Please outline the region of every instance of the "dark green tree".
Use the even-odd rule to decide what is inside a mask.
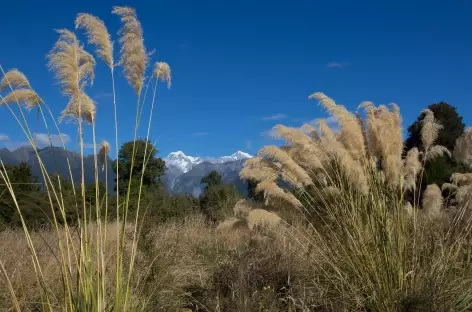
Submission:
[[[257,203],[259,202],[263,202],[264,198],[262,193],[256,193],[257,182],[251,179],[247,180],[247,182],[248,187],[247,188],[247,194],[248,198],[252,200]]]
[[[21,163],[17,166],[5,165],[6,173],[16,200],[21,208],[24,219],[29,223],[29,220],[38,219],[40,214],[43,214],[40,207],[38,207],[38,203],[42,197],[40,193],[40,185],[37,178],[32,175],[30,167],[25,163]],[[0,227],[6,224],[15,225],[19,225],[20,221],[16,206],[11,193],[7,186],[7,182],[0,178]],[[36,216],[33,218],[30,216]]]
[[[230,184],[217,184],[210,187],[205,190],[200,200],[200,206],[203,213],[209,221],[215,222],[223,219],[228,216],[233,214],[233,210],[234,206],[238,200],[242,197],[239,193],[234,185]]]
[[[434,144],[444,146],[451,151],[453,150],[457,139],[464,132],[465,126],[463,122],[463,117],[459,115],[455,107],[445,102],[440,102],[427,107],[433,112],[436,119],[443,127],[439,132],[438,138]],[[421,138],[422,121],[424,117],[424,113],[421,113],[415,122],[408,127],[408,131],[409,135],[406,141],[406,150],[416,147],[421,148],[422,147]]]
[[[95,205],[96,201],[96,185],[95,183],[91,183],[86,186],[85,194],[87,203],[94,205]],[[101,203],[104,198],[106,192],[105,191],[105,187],[103,183],[99,181],[98,185],[99,197],[99,203]]]
[[[465,127],[463,121],[463,117],[459,115],[455,107],[445,102],[438,102],[427,107],[433,112],[436,120],[442,127],[438,134],[438,138],[433,144],[445,146],[451,153],[454,149],[456,140],[463,134]],[[425,167],[419,188],[423,191],[428,184],[435,183],[439,185],[449,181],[451,174],[455,172],[464,172],[465,168],[456,163],[453,159],[446,155],[425,163]],[[415,122],[408,127],[408,131],[409,135],[405,143],[405,152],[414,147],[423,150],[421,138],[422,122],[425,114],[421,113]]]
[[[156,157],[157,151],[154,145],[148,141],[140,139],[135,141],[134,162],[133,159],[133,141],[127,142],[123,144],[119,151],[118,157],[119,163],[119,194],[122,195],[125,191],[127,189],[130,178],[134,181],[139,181],[144,167],[143,186],[148,189],[151,189],[162,185],[161,177],[164,175],[165,167],[165,162],[161,159]],[[133,187],[139,187],[139,183],[133,183]],[[116,172],[116,161],[114,161],[113,168]],[[145,158],[145,152],[147,146],[146,159]]]
[[[208,189],[217,185],[222,184],[222,178],[220,174],[215,170],[214,170],[211,172],[206,176],[201,179],[201,183],[206,185],[205,189]]]

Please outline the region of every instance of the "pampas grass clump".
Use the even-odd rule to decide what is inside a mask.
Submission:
[[[322,93],[314,93],[309,99],[316,99],[338,122],[341,129],[333,131],[323,119],[318,122],[318,130],[311,127],[294,128],[278,125],[273,129],[289,144],[280,148],[273,146],[264,147],[255,159],[246,162],[240,174],[241,178],[259,181],[255,190],[263,193],[268,205],[282,200],[305,218],[311,228],[301,246],[310,250],[316,257],[307,259],[312,267],[312,275],[318,282],[316,287],[325,295],[316,305],[330,311],[469,311],[472,307],[472,278],[468,253],[471,222],[459,207],[454,215],[450,213],[452,208],[445,207],[441,191],[438,185],[429,185],[424,192],[420,189],[422,173],[426,163],[439,156],[452,154],[445,148],[435,144],[440,128],[432,112],[425,109],[422,132],[422,149],[412,148],[403,159],[402,120],[399,107],[393,103],[390,109],[383,105],[376,107],[372,102],[363,102],[359,107],[365,111],[365,119],[351,112]],[[452,176],[452,184],[443,187],[455,190],[456,202],[463,208],[466,204],[470,188],[469,174],[459,175]],[[469,131],[460,138],[454,156],[465,163],[469,162]],[[253,226],[251,214],[260,210],[251,210],[248,219],[249,227]],[[289,227],[294,236],[298,229]]]

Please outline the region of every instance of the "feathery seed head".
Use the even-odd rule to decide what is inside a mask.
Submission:
[[[293,146],[289,150],[289,155],[301,166],[307,169],[314,170],[323,168],[322,161],[325,157],[325,154],[316,143],[301,130],[299,129],[291,128],[281,125],[277,125],[273,128],[276,131],[277,135],[283,138]],[[312,126],[309,126],[313,128],[314,132],[316,132]]]
[[[467,129],[466,129],[464,133],[456,140],[456,143],[454,149],[454,159],[459,163],[461,163],[469,166],[470,168],[472,165],[472,127]]]
[[[451,153],[446,147],[439,145],[434,145],[426,151],[425,155],[425,159],[426,161],[430,161],[443,156],[447,154],[450,158],[451,157]]]
[[[455,194],[455,198],[460,207],[465,207],[469,209],[471,208],[472,202],[472,184],[467,184],[462,186],[461,186],[457,189]]]
[[[315,127],[312,126],[314,125],[309,124],[303,124],[300,128],[301,131],[311,136],[312,135],[314,134],[312,133],[316,133],[316,131]]]
[[[427,187],[423,195],[423,200],[422,204],[424,212],[426,215],[433,218],[439,216],[443,203],[443,199],[442,195],[441,190],[438,185],[434,184],[427,185]]]
[[[340,166],[342,171],[353,185],[363,194],[367,194],[369,189],[366,175],[360,161],[356,161],[349,152],[348,152],[343,144],[339,142],[334,133],[327,124],[324,119],[320,119],[318,123],[321,134],[321,145],[328,155],[326,158],[330,158],[336,161]]]
[[[322,190],[325,194],[332,197],[336,197],[341,195],[341,190],[340,192],[339,188],[332,186],[326,186],[328,187],[324,187]]]
[[[313,99],[317,99],[322,106],[333,116],[338,120],[340,127],[340,140],[355,160],[359,160],[364,159],[366,155],[365,150],[365,145],[362,125],[360,125],[356,116],[348,111],[344,106],[336,104],[332,99],[322,93],[318,92],[313,94],[308,98]]]
[[[109,152],[111,147],[109,142],[105,140],[103,141],[102,141],[100,145],[100,149],[99,152],[102,157],[106,157],[107,156]]]
[[[59,122],[67,121],[72,122],[80,122],[81,119],[86,122],[91,124],[95,121],[96,113],[96,104],[88,95],[81,91],[78,98],[72,97],[65,109],[61,113],[59,118]]]
[[[369,155],[373,157],[382,158],[382,168],[385,174],[385,177],[390,186],[395,187],[398,185],[401,179],[402,165],[403,141],[401,119],[399,107],[395,104],[391,104],[392,110],[390,111],[387,106],[383,105],[376,107],[370,102],[363,102],[360,106],[364,108],[367,116],[366,125],[366,138]]]
[[[91,55],[83,49],[74,33],[66,29],[61,29],[56,31],[59,35],[59,38],[48,55],[48,66],[50,70],[54,71],[56,78],[61,86],[62,93],[67,96],[78,98],[80,95],[82,89],[88,84],[92,84],[94,77],[95,61],[92,55]]]
[[[109,143],[109,142],[104,140],[104,141],[101,142],[99,152],[99,157],[102,164],[102,172],[105,168],[105,164],[111,147]]]
[[[257,226],[266,227],[270,229],[273,229],[281,223],[281,218],[276,214],[263,209],[255,209],[250,211],[248,217],[247,215],[247,219],[248,225],[250,230],[254,230]]]
[[[453,184],[460,186],[462,185],[471,184],[472,182],[472,173],[453,173],[451,176],[450,180],[451,180]]]
[[[433,113],[430,109],[426,109],[422,111],[424,115],[423,119],[421,123],[422,124],[421,135],[422,142],[425,150],[429,149],[437,138],[440,130],[444,127],[437,123]]]
[[[271,181],[261,181],[256,187],[256,193],[260,193],[263,192],[266,201],[274,202],[279,201],[293,205],[295,207],[302,207],[301,202],[291,193],[285,191],[281,188],[275,183]]]
[[[114,6],[112,12],[114,14],[120,16],[123,25],[119,32],[121,36],[119,40],[121,44],[120,57],[120,63],[124,68],[124,74],[130,84],[134,89],[138,97],[140,96],[144,81],[146,68],[148,64],[148,54],[144,45],[143,32],[141,24],[138,19],[134,9],[127,7]]]
[[[238,218],[246,218],[249,213],[252,209],[255,209],[255,205],[251,202],[245,199],[240,199],[235,205],[233,209],[234,215]]]
[[[407,201],[404,205],[404,207],[403,207],[408,217],[409,216],[413,215],[413,207],[410,202]]]
[[[243,168],[240,172],[240,178],[244,180],[265,181],[276,181],[278,177],[278,173],[279,168],[278,168],[268,161],[263,159],[259,157],[253,157],[246,160]]]
[[[8,88],[11,88],[12,90],[17,88],[21,89],[25,88],[26,89],[30,89],[30,84],[26,76],[21,72],[17,69],[12,69],[7,72],[4,76],[0,82],[0,92],[1,92]]]
[[[308,185],[312,185],[313,183],[309,176],[304,169],[297,164],[289,155],[289,154],[276,146],[264,146],[258,153],[259,157],[263,157],[279,162],[282,166],[282,170],[285,171],[286,175],[292,177],[293,181],[286,181],[292,184],[296,181],[306,186]]]
[[[89,14],[83,13],[79,13],[75,21],[76,28],[83,28],[85,31],[88,38],[88,42],[96,46],[96,53],[111,69],[114,65],[113,56],[113,44],[109,33],[103,21],[97,17]]]
[[[452,191],[456,191],[458,188],[458,186],[454,184],[450,183],[444,183],[443,185],[442,183],[441,189],[442,191],[447,190]]]
[[[157,79],[162,81],[163,82],[167,82],[167,86],[170,90],[171,84],[171,70],[169,65],[165,62],[157,62],[155,66],[155,68],[153,72],[153,76]]]
[[[0,105],[8,105],[14,103],[22,103],[25,105],[26,109],[30,110],[35,107],[39,105],[44,103],[42,99],[38,96],[36,92],[31,89],[15,89],[0,100]]]
[[[407,155],[404,161],[403,170],[404,182],[403,186],[405,190],[412,190],[416,189],[416,180],[417,176],[420,171],[422,166],[419,160],[419,150],[415,147],[407,151]]]

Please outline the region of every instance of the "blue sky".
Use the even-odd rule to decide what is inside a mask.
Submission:
[[[5,69],[18,68],[28,76],[33,86],[58,115],[68,101],[60,95],[52,73],[47,70],[45,56],[58,38],[53,29],[72,28],[76,13],[87,12],[103,18],[115,41],[120,19],[110,13],[112,5],[133,5],[142,23],[147,48],[156,50],[152,61],[167,61],[173,70],[173,87],[168,91],[163,84],[158,91],[151,134],[162,157],[173,151],[182,150],[188,155],[203,156],[222,156],[241,150],[254,154],[262,146],[271,142],[264,134],[277,123],[295,126],[326,115],[316,103],[307,99],[312,92],[322,91],[350,109],[355,109],[362,100],[370,100],[377,104],[397,103],[401,107],[405,127],[412,122],[423,108],[434,102],[445,101],[458,107],[467,124],[471,124],[472,67],[472,3],[466,0],[448,1],[250,1],[194,1],[188,0],[115,2],[82,0],[78,1],[6,1],[2,3],[0,63]],[[86,91],[97,101],[97,138],[114,142],[113,117],[110,77],[106,67],[99,61],[94,86]],[[132,139],[136,102],[132,89],[124,80],[121,69],[117,69],[118,113],[121,143]],[[2,146],[20,146],[24,139],[8,111],[4,108],[0,118],[0,139]],[[70,140],[68,148],[77,149],[77,135],[73,125],[60,125]],[[43,134],[45,130],[36,119],[36,112],[29,115],[31,128]],[[88,132],[86,142],[92,143]]]

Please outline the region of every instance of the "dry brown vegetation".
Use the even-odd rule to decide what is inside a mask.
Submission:
[[[258,234],[252,233],[246,227],[228,228],[221,231],[209,227],[202,216],[194,215],[184,220],[151,227],[141,237],[141,245],[136,259],[131,308],[135,310],[156,311],[179,311],[186,307],[196,311],[255,311],[262,307],[286,310],[280,307],[302,306],[313,299],[307,297],[303,303],[301,296],[307,296],[310,289],[309,263],[305,261],[308,251],[300,248],[294,238],[287,237],[283,232],[271,232],[270,239],[262,233]],[[8,230],[0,233],[0,246],[5,267],[22,311],[41,309],[41,287],[38,283],[34,269],[31,265],[28,247],[24,240],[22,230]],[[56,257],[60,253],[57,246],[57,234],[53,231],[39,231],[31,235],[43,270],[44,282],[48,284],[52,297],[56,299],[52,302],[53,310],[60,310],[60,303],[63,295],[60,262]],[[107,279],[113,280],[116,255],[116,228],[119,224],[113,223],[108,226],[108,244],[105,248]],[[9,311],[11,307],[11,299],[6,283],[0,283],[0,311]],[[124,261],[129,262],[132,228],[131,223],[128,227],[128,236]],[[89,228],[92,234],[96,232],[96,225],[91,224]],[[111,295],[115,289],[111,288],[106,291]],[[75,248],[78,248],[79,237],[77,236]]]

